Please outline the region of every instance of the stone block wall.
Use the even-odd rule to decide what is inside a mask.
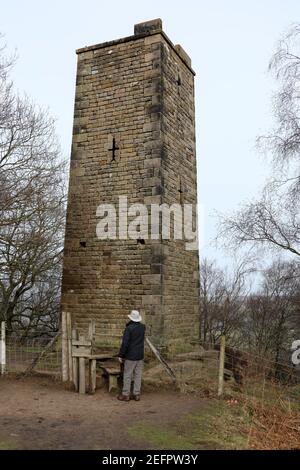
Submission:
[[[118,211],[119,196],[127,196],[129,206],[134,203],[144,203],[150,208],[152,203],[196,202],[196,163],[195,150],[193,73],[189,58],[180,46],[174,46],[162,30],[161,20],[134,25],[136,35],[78,50],[78,60],[68,202],[65,241],[62,292],[62,309],[70,312],[78,327],[86,330],[90,319],[96,319],[96,336],[99,343],[117,346],[126,321],[126,315],[132,308],[141,310],[149,335],[158,346],[165,346],[194,337],[198,329],[198,252],[185,250],[185,242],[180,240],[152,240],[146,237],[142,240],[120,239],[118,232],[116,239],[99,240],[95,234],[99,218],[96,213],[99,204],[115,204]]]

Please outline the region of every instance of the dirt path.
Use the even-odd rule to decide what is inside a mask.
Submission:
[[[127,428],[139,422],[167,424],[175,423],[185,415],[198,411],[201,407],[200,399],[168,392],[157,392],[145,393],[142,400],[138,402],[123,403],[118,401],[115,396],[110,396],[106,391],[98,390],[94,396],[86,395],[82,396],[71,391],[65,390],[60,383],[55,383],[50,379],[42,377],[35,377],[18,379],[6,377],[0,379],[0,449],[151,449],[151,445],[147,442],[131,437]]]

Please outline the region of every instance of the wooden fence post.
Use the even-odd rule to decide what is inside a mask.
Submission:
[[[84,357],[80,357],[79,360],[79,392],[80,394],[84,394],[86,393],[85,376],[85,359]]]
[[[0,349],[1,375],[5,374],[6,368],[6,323],[7,322],[3,321],[1,323],[1,332]]]
[[[72,353],[72,325],[71,316],[70,312],[67,312],[67,320],[66,318],[67,326],[67,332],[68,360],[68,379],[71,383],[73,380],[73,372]]]
[[[89,392],[90,394],[94,394],[96,389],[96,359],[90,359],[89,362]]]
[[[220,345],[219,363],[219,367],[218,386],[218,397],[222,396],[224,387],[224,374],[225,354],[225,336],[223,335],[221,336]]]
[[[86,389],[85,364],[85,357],[79,357],[79,392],[80,394],[84,394],[86,393]],[[79,335],[79,340],[83,342],[85,341],[85,337],[83,335]]]
[[[73,382],[75,387],[75,391],[78,392],[79,388],[79,361],[77,357],[72,357],[73,376]],[[72,332],[72,340],[78,340],[78,333],[77,329],[73,329]]]
[[[62,312],[61,329],[62,327],[62,381],[66,383],[69,379],[69,366],[68,349],[67,328],[67,314],[66,312]]]

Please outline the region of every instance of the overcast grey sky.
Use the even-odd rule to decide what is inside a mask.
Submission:
[[[222,254],[216,254],[214,249],[208,246],[209,241],[215,234],[214,211],[227,211],[237,208],[240,203],[255,196],[263,182],[267,169],[254,147],[255,137],[272,126],[271,97],[276,85],[266,71],[269,59],[280,36],[292,23],[300,21],[300,0],[159,0],[115,0],[110,2],[98,0],[44,0],[1,0],[0,31],[5,34],[9,49],[17,48],[19,58],[13,74],[18,88],[31,96],[38,104],[48,107],[51,113],[57,120],[57,130],[65,156],[70,155],[76,63],[75,48],[115,39],[133,34],[133,24],[159,17],[163,20],[164,30],[174,43],[180,43],[192,58],[192,65],[196,73],[196,98],[197,146],[199,201],[203,205],[205,242],[201,254],[222,258]]]

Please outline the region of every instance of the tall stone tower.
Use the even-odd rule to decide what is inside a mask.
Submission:
[[[99,239],[95,231],[100,217],[97,208],[100,204],[114,204],[118,215],[119,196],[127,196],[128,207],[134,203],[145,204],[150,211],[153,204],[197,204],[195,139],[194,76],[190,59],[180,45],[174,45],[163,31],[161,19],[135,25],[132,36],[79,49],[76,88],[73,135],[65,241],[62,292],[62,309],[71,313],[79,328],[86,328],[90,319],[96,319],[96,335],[98,343],[115,345],[119,342],[129,309],[139,309],[146,323],[148,334],[158,347],[173,347],[198,335],[198,251],[186,249],[186,240],[162,237],[160,225],[159,237],[151,237],[149,223],[149,237],[131,239],[118,232],[118,219],[116,223],[116,236],[109,239]],[[177,218],[171,217],[171,231]]]

